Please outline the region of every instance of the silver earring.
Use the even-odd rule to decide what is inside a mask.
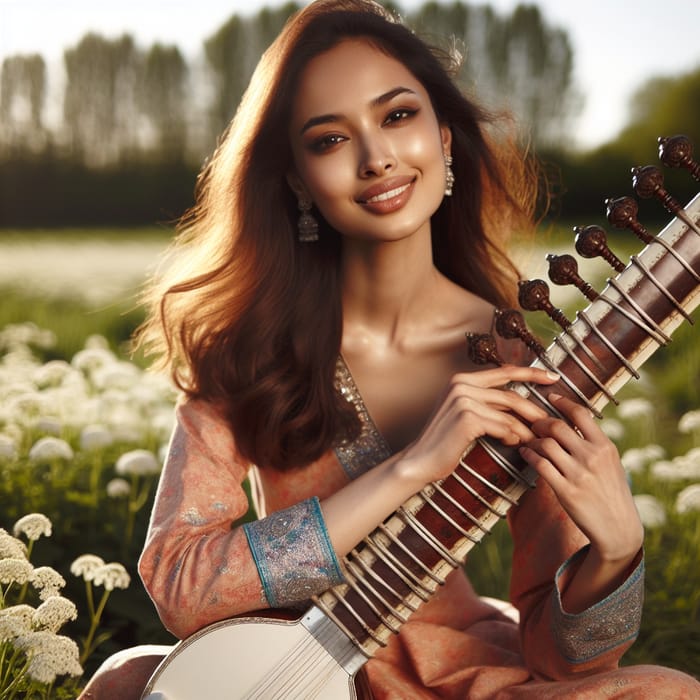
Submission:
[[[446,169],[445,186],[445,190],[444,192],[445,196],[452,196],[455,177],[451,167],[453,160],[452,156],[448,154],[445,154],[444,157]]]
[[[298,220],[298,240],[304,243],[317,241],[319,237],[318,232],[319,227],[318,222],[310,212],[312,207],[312,203],[309,199],[303,198],[299,198],[298,203],[298,208],[302,213]]]

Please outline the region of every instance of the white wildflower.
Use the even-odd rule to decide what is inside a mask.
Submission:
[[[74,458],[73,450],[67,442],[59,438],[48,436],[39,439],[31,448],[29,454],[30,460],[36,463],[48,462],[56,460],[70,460]]]
[[[29,663],[27,673],[33,680],[46,684],[53,683],[58,675],[80,676],[84,672],[79,662],[79,652],[77,644],[68,637],[45,631],[35,631],[17,638],[14,642],[15,647],[25,652]]]
[[[681,416],[678,425],[679,432],[684,433],[691,433],[696,431],[700,431],[700,409],[696,409],[688,412]]]
[[[75,354],[71,361],[72,366],[86,374],[90,374],[99,368],[117,361],[115,356],[108,348],[90,347],[82,350]]]
[[[45,600],[54,595],[58,595],[60,591],[66,584],[65,579],[53,568],[45,566],[35,568],[30,579],[32,584],[39,592],[39,596],[41,600]]]
[[[647,494],[634,495],[634,501],[641,520],[645,528],[653,528],[664,525],[666,521],[666,513],[663,504],[654,496]]]
[[[109,498],[116,499],[126,497],[131,493],[131,486],[129,482],[122,478],[118,477],[109,481],[106,486],[106,492]]]
[[[25,544],[20,540],[12,536],[5,530],[0,527],[0,559],[10,558],[27,559],[27,549]]]
[[[663,458],[666,454],[665,450],[661,445],[651,443],[641,448],[644,457],[647,461],[649,463],[654,460],[659,460]]]
[[[37,368],[32,375],[32,379],[39,388],[53,387],[58,386],[62,383],[64,377],[72,371],[71,365],[63,360],[52,360]]]
[[[642,448],[630,448],[621,455],[621,462],[626,472],[631,473],[637,473],[643,470],[644,467],[647,463],[647,458]]]
[[[116,472],[121,475],[149,475],[159,473],[161,468],[156,456],[150,451],[143,449],[138,449],[126,453],[120,456],[116,463],[115,468]]]
[[[603,433],[610,439],[614,441],[622,439],[624,437],[625,431],[624,425],[618,420],[611,418],[605,418],[600,423],[600,427]]]
[[[683,474],[684,478],[693,480],[696,479],[700,479],[700,448],[693,448],[684,455],[676,457],[674,460],[678,465]]]
[[[107,427],[99,424],[91,424],[84,427],[81,432],[80,437],[80,446],[82,450],[87,451],[99,450],[112,444],[114,440],[112,433]]]
[[[84,344],[84,348],[89,349],[94,349],[109,350],[109,342],[106,337],[100,334],[90,334],[86,339]]]
[[[111,591],[115,588],[126,589],[130,583],[130,576],[123,565],[115,562],[105,564],[94,571],[93,582],[96,586],[104,585],[106,590]]]
[[[93,373],[92,377],[96,387],[102,390],[112,389],[125,390],[131,389],[139,379],[141,372],[134,364],[124,361],[115,361],[96,369]]]
[[[20,604],[0,609],[0,644],[31,631],[35,609],[30,606],[25,604]]]
[[[93,579],[95,571],[106,564],[103,559],[96,555],[90,554],[84,554],[75,559],[70,566],[70,572],[75,576],[84,578],[85,581],[90,581]]]
[[[677,496],[675,504],[675,508],[678,513],[683,514],[695,511],[700,511],[700,483],[696,483],[688,486],[681,491]]]
[[[0,434],[0,460],[12,460],[16,459],[18,452],[16,441],[8,435],[4,434]]]
[[[74,603],[68,599],[61,596],[50,596],[44,600],[34,612],[33,623],[35,629],[44,629],[56,633],[66,622],[77,619],[77,609]]]
[[[24,584],[31,580],[34,568],[30,562],[23,558],[6,558],[0,560],[0,583],[5,584],[13,583]]]
[[[35,423],[35,427],[39,432],[56,436],[62,432],[63,426],[62,422],[57,418],[49,416],[40,416]]]
[[[49,518],[40,513],[33,513],[25,515],[14,524],[13,531],[14,536],[17,537],[23,533],[28,539],[33,541],[37,540],[42,536],[50,537],[52,533],[52,524]]]
[[[652,464],[650,469],[652,476],[656,479],[662,481],[672,481],[685,478],[684,477],[675,460],[661,460]]]
[[[618,416],[625,420],[630,420],[652,416],[654,412],[654,406],[652,402],[644,398],[632,398],[621,402],[617,410]]]

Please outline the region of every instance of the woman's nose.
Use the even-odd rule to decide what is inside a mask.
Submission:
[[[361,149],[359,163],[359,175],[364,178],[382,175],[394,169],[396,165],[396,159],[390,146],[386,139],[381,135],[372,135],[364,138],[361,142]]]

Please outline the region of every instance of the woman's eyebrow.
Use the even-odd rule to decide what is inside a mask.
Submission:
[[[375,98],[369,103],[372,108],[382,105],[390,101],[395,97],[401,94],[407,93],[415,95],[415,91],[409,88],[400,86],[390,90]],[[308,130],[316,125],[336,122],[341,119],[341,115],[331,113],[312,117],[305,122],[300,131],[301,136]]]

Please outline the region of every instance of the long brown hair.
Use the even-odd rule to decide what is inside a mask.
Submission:
[[[451,79],[442,54],[432,49],[372,0],[317,0],[291,18],[260,61],[227,133],[198,180],[196,205],[183,220],[164,270],[151,285],[147,298],[151,313],[136,340],[160,358],[160,365],[170,367],[174,380],[188,395],[214,402],[229,420],[241,453],[256,465],[285,470],[315,461],[337,441],[356,437],[360,425],[353,407],[335,390],[334,379],[342,332],[339,277],[340,235],[315,211],[320,224],[320,241],[301,245],[296,239],[297,203],[285,179],[293,163],[287,129],[297,83],[307,62],[347,37],[363,38],[405,65],[426,88],[439,121],[451,127],[456,186],[452,197],[444,200],[432,221],[434,263],[448,278],[497,305],[512,304],[517,273],[503,249],[503,231],[530,220],[531,191],[523,160],[513,149],[511,140],[492,136],[493,118],[462,94]]]

